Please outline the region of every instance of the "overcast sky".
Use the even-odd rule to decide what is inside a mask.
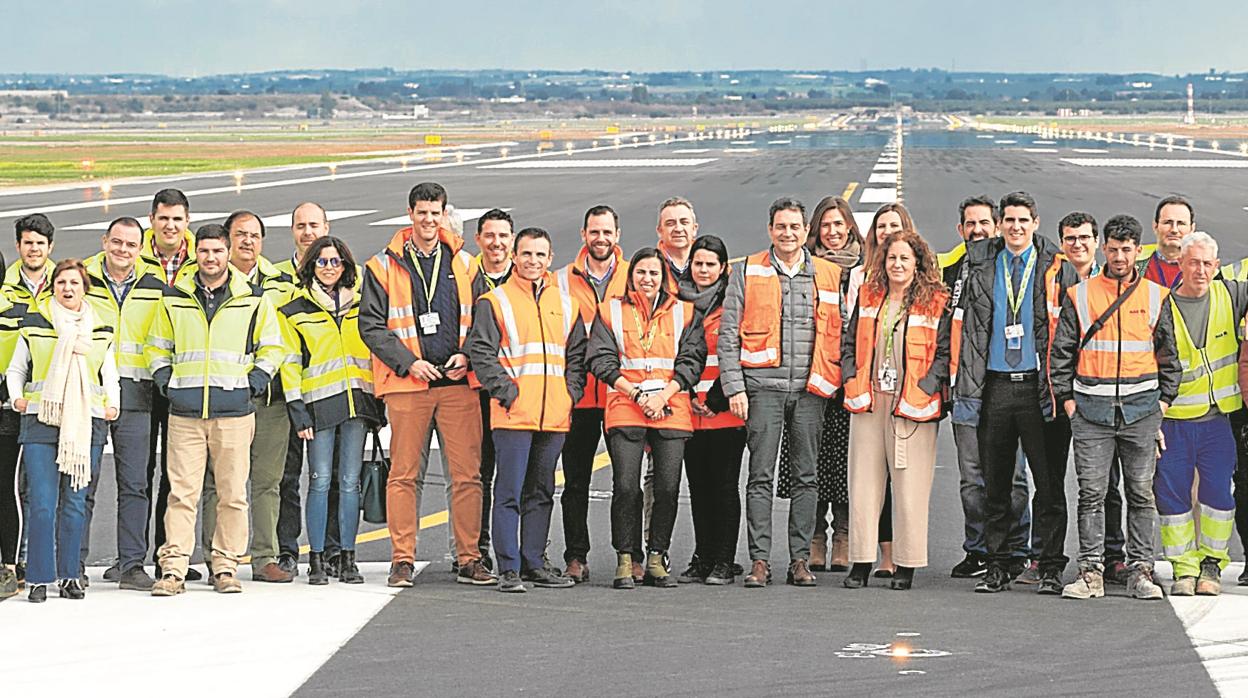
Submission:
[[[0,0],[7,40],[0,42],[0,72],[142,72],[190,75],[300,68],[392,67],[399,69],[448,68],[567,69],[590,68],[639,71],[760,68],[849,70],[909,67],[1020,72],[1141,72],[1182,73],[1209,70],[1248,70],[1248,3],[1243,0],[943,0],[768,1],[590,0],[525,3],[512,0],[213,0],[209,2],[174,0]]]

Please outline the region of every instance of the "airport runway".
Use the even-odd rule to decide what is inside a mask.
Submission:
[[[422,536],[418,557],[431,561],[413,587],[366,609],[351,628],[314,631],[336,613],[332,595],[311,598],[302,577],[282,594],[262,590],[272,601],[270,623],[308,628],[329,646],[312,665],[276,662],[267,671],[292,673],[283,685],[306,696],[358,693],[459,694],[476,690],[576,694],[819,694],[880,693],[1061,695],[1137,688],[1159,694],[1232,695],[1243,689],[1244,596],[1232,586],[1239,565],[1227,571],[1229,593],[1216,602],[1184,600],[1151,604],[1129,600],[1118,586],[1101,602],[1079,603],[1037,596],[1025,586],[992,597],[971,594],[971,583],[947,577],[961,555],[962,517],[954,452],[947,424],[942,427],[931,510],[930,567],[918,573],[914,591],[900,594],[878,584],[853,592],[840,587],[840,575],[821,574],[817,589],[705,587],[619,592],[609,588],[614,558],[609,548],[609,470],[596,472],[590,506],[593,581],[572,590],[535,590],[518,598],[454,584],[446,557],[445,526],[432,527]],[[1243,158],[1081,142],[1034,143],[1035,138],[917,130],[905,135],[898,166],[886,152],[890,133],[849,134],[822,148],[819,134],[755,134],[743,138],[517,158],[525,146],[511,146],[505,158],[495,149],[429,164],[379,163],[255,174],[190,178],[170,184],[190,192],[194,222],[246,207],[271,219],[265,253],[276,261],[293,250],[281,217],[302,200],[318,201],[331,211],[332,231],[346,239],[361,260],[376,252],[399,226],[410,185],[429,178],[445,184],[456,207],[476,212],[496,206],[510,209],[519,226],[542,225],[554,235],[558,265],[575,255],[582,212],[591,205],[608,202],[621,213],[626,251],[653,243],[657,203],[676,193],[694,201],[702,232],[722,236],[735,256],[764,247],[767,205],[780,194],[794,194],[811,206],[822,196],[850,191],[855,211],[868,215],[881,201],[900,196],[935,249],[946,249],[956,241],[957,203],[970,194],[1028,190],[1038,199],[1044,235],[1070,210],[1085,209],[1102,221],[1119,212],[1131,213],[1149,225],[1157,198],[1176,191],[1193,198],[1199,227],[1220,239],[1225,263],[1246,256]],[[114,187],[106,211],[96,189],[0,196],[0,226],[25,209],[47,210],[57,226],[56,258],[98,251],[100,224],[119,214],[144,214],[156,183]],[[222,598],[192,594],[151,607],[180,612],[179,603],[206,603],[245,635],[264,635],[264,627]],[[682,570],[693,541],[684,498],[671,552]],[[105,562],[113,545],[111,526],[97,523],[92,532],[94,562]],[[203,652],[194,627],[168,626],[161,638]],[[119,596],[97,579],[79,618]],[[444,509],[440,477],[431,477],[422,511],[435,516]],[[388,559],[389,542],[375,532],[359,553],[370,562]],[[10,602],[0,607],[0,621],[36,622],[40,615]],[[1068,477],[1068,555],[1076,551],[1074,476]],[[98,496],[97,522],[111,521],[111,476]],[[563,544],[558,507],[551,532],[550,557],[561,560]],[[1104,165],[1108,159],[1156,159],[1150,166]],[[787,501],[777,500],[774,525],[784,530]],[[375,572],[364,586],[383,594],[384,572]],[[777,571],[787,561],[782,545],[773,552]],[[281,635],[281,643],[313,642],[296,634]],[[1235,621],[1230,630],[1209,625],[1218,618]],[[738,561],[747,563],[743,531]],[[1232,557],[1243,560],[1237,540]]]

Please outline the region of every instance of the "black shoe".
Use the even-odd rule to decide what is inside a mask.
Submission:
[[[401,561],[392,564],[386,586],[400,588],[407,588],[413,586],[415,573],[414,566],[411,562]]]
[[[978,554],[974,553],[967,553],[963,560],[953,567],[951,574],[951,578],[972,578],[980,576],[986,573],[987,568],[987,564],[984,558]]]
[[[721,562],[715,563],[705,578],[704,583],[708,585],[730,585],[735,584],[735,575],[733,571],[733,567],[732,563]]]
[[[890,582],[890,588],[894,590],[909,590],[912,588],[915,569],[898,565],[894,576]]]
[[[36,585],[29,585],[28,600],[33,603],[42,603],[46,601],[47,595],[47,585],[40,584]]]
[[[1248,586],[1248,564],[1246,564],[1244,570],[1238,578],[1238,586]]]
[[[18,588],[20,591],[26,587],[26,578],[25,565],[19,562],[15,566],[14,571]]]
[[[487,550],[482,550],[480,561],[482,565],[487,571],[492,573],[495,567],[493,559],[489,555]]]
[[[1058,571],[1054,570],[1042,570],[1040,580],[1036,590],[1038,594],[1047,595],[1061,595],[1063,590],[1063,585]]]
[[[326,574],[331,578],[335,578],[339,577],[341,560],[341,551],[330,555],[323,555],[323,563]]]
[[[79,579],[69,579],[67,580],[61,580],[58,584],[58,594],[61,598],[65,598],[73,600],[81,600],[85,598],[85,591]]]
[[[338,557],[339,564],[338,575],[339,582],[350,584],[363,584],[364,578],[359,571],[356,561],[356,555],[354,550],[342,550]]]
[[[89,588],[90,584],[88,575],[87,575],[84,570],[81,574],[78,581],[83,589]]]
[[[679,584],[705,583],[707,577],[711,571],[712,565],[708,562],[703,562],[695,555],[691,560],[687,569],[676,578]]]
[[[117,583],[121,580],[122,574],[118,564],[113,564],[104,571],[103,576],[104,581],[115,583]]]
[[[284,571],[295,577],[299,576],[298,557],[287,553],[282,553],[278,559],[278,566]]]
[[[850,571],[843,581],[843,587],[851,589],[861,588],[868,585],[872,566],[871,563],[853,563]]]
[[[147,575],[143,565],[136,565],[120,575],[118,580],[120,589],[150,592],[155,582],[153,578]]]
[[[311,585],[327,585],[329,582],[329,575],[325,567],[322,552],[309,552],[309,559],[308,583]]]
[[[520,579],[525,582],[532,582],[536,587],[549,588],[566,588],[574,586],[575,582],[570,578],[565,576],[557,569],[548,564],[539,569],[524,570],[520,574]],[[500,591],[502,585],[500,580]]]
[[[187,573],[184,581],[198,581],[204,579],[203,575],[192,567],[188,567]],[[208,565],[210,571],[212,566]]]
[[[510,570],[505,572],[499,577],[497,587],[500,592],[511,593],[525,593],[527,589],[521,579],[520,575],[515,570]]]
[[[1011,577],[1004,569],[997,565],[990,564],[984,576],[974,588],[975,593],[996,593],[1008,590],[1011,584]]]
[[[0,601],[16,595],[18,591],[16,575],[4,565],[0,563]]]
[[[744,575],[744,568],[739,564],[734,562],[730,563],[731,569],[734,576],[740,576]]]

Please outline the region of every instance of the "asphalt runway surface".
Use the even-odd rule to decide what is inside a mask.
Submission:
[[[592,581],[571,590],[534,590],[516,597],[453,583],[443,525],[423,532],[417,558],[433,561],[411,588],[398,594],[301,687],[300,695],[342,695],[384,692],[425,695],[486,691],[721,695],[893,693],[1057,695],[1135,689],[1161,694],[1218,695],[1171,604],[1132,601],[1121,587],[1109,587],[1109,599],[1086,604],[1039,596],[1026,586],[998,595],[973,595],[973,581],[949,579],[949,569],[961,559],[962,517],[955,452],[947,422],[942,427],[931,506],[930,567],[918,572],[912,592],[894,592],[879,580],[863,590],[843,590],[839,574],[819,573],[819,588],[690,587],[617,591],[609,587],[615,559],[609,547],[610,469],[595,472],[590,510]],[[406,191],[419,180],[439,180],[460,209],[510,208],[518,226],[546,226],[555,240],[557,266],[576,255],[582,212],[591,205],[608,202],[620,213],[626,252],[653,243],[658,202],[672,195],[684,195],[696,204],[701,234],[719,234],[735,257],[766,246],[767,204],[782,194],[796,195],[808,204],[856,185],[850,202],[859,213],[876,208],[858,201],[873,172],[889,133],[842,138],[832,150],[803,144],[794,136],[751,135],[754,145],[712,141],[543,156],[539,163],[707,159],[701,164],[483,169],[472,158],[498,158],[497,149],[427,168],[376,163],[316,169],[246,175],[238,191],[231,176],[192,177],[169,185],[189,191],[231,189],[191,195],[192,214],[247,208],[275,218],[303,200],[315,200],[331,211],[360,212],[331,223],[332,232],[346,239],[361,261],[381,248],[399,226],[370,224],[404,214]],[[1042,234],[1053,236],[1057,220],[1069,210],[1088,210],[1100,220],[1127,212],[1145,221],[1147,243],[1155,201],[1170,192],[1188,194],[1196,204],[1197,227],[1219,238],[1224,263],[1246,256],[1244,175],[1237,169],[1179,167],[1183,160],[1226,157],[1061,141],[1048,152],[1025,152],[1025,136],[1011,144],[976,138],[975,134],[914,131],[904,141],[900,195],[934,248],[944,250],[956,243],[957,203],[967,195],[1027,190],[1039,201]],[[100,208],[95,189],[0,196],[0,224],[7,225],[17,210],[45,208],[58,227],[55,258],[97,252],[100,231],[68,229],[145,212],[156,183],[115,186],[109,200],[140,199]],[[92,562],[106,562],[114,545],[111,474],[107,462],[92,534]],[[1069,156],[1172,159],[1174,167],[1085,167],[1062,161]],[[687,500],[683,494],[671,553],[677,572],[687,563],[693,540]],[[446,508],[436,458],[421,510],[426,515]],[[279,261],[293,250],[286,227],[270,226],[265,255]],[[1077,551],[1074,474],[1067,479],[1069,515],[1067,555]],[[563,558],[562,526],[557,502],[548,551],[555,562]],[[359,547],[362,560],[388,560],[389,540],[383,539]],[[787,552],[779,539],[772,562],[781,583]],[[787,500],[776,500],[774,530],[785,531]],[[742,528],[737,561],[748,564]],[[1109,150],[1104,154],[1072,153],[1074,148]],[[286,618],[276,622],[312,623],[310,618]],[[1232,558],[1243,559],[1236,539]]]

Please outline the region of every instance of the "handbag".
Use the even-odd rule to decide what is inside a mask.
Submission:
[[[369,523],[378,524],[386,524],[386,492],[390,466],[390,461],[381,446],[379,430],[375,428],[371,430],[373,447],[370,458],[363,464],[361,476],[361,505],[363,520]]]

